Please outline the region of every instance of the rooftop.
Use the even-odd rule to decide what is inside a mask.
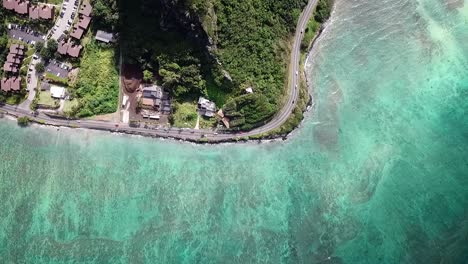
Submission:
[[[15,7],[15,12],[19,13],[20,14],[26,14],[28,13],[29,5],[29,1],[17,1]]]
[[[3,0],[3,7],[8,10],[14,10],[16,5],[16,1],[12,0]]]
[[[145,87],[143,89],[143,96],[144,98],[161,99],[162,97],[162,91],[161,87],[154,85],[153,86]]]
[[[34,19],[38,19],[39,17],[39,8],[36,6],[31,6],[29,9],[29,18]]]
[[[106,43],[113,42],[114,38],[113,34],[104,31],[98,30],[95,39]]]
[[[53,85],[50,88],[51,97],[56,98],[62,99],[65,98],[65,93],[66,91],[64,87],[61,87]]]
[[[1,81],[1,90],[5,92],[7,92],[11,90],[11,78],[8,79],[4,78]]]
[[[84,32],[83,29],[76,27],[75,28],[74,26],[73,31],[70,35],[72,37],[76,39],[80,40]]]
[[[86,1],[82,3],[79,13],[80,14],[87,16],[90,16],[92,11],[92,7],[89,2]]]
[[[41,5],[39,8],[39,17],[43,19],[53,19],[54,15],[54,7],[50,7],[47,5]]]
[[[81,45],[71,45],[71,43],[67,51],[68,55],[70,55],[72,57],[79,57],[82,47]]]
[[[11,90],[15,91],[19,91],[20,89],[21,78],[19,77],[12,77],[11,80]]]
[[[79,21],[78,26],[79,27],[83,28],[85,30],[87,29],[90,23],[91,19],[89,16],[87,16],[83,15]]]

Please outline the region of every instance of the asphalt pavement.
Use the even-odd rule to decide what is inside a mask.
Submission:
[[[288,88],[288,101],[277,115],[268,123],[260,127],[245,133],[218,133],[212,130],[201,130],[173,128],[163,129],[150,129],[143,127],[131,127],[125,124],[111,122],[87,120],[71,120],[52,118],[42,113],[35,116],[30,112],[17,106],[0,105],[0,109],[10,114],[17,116],[27,116],[50,125],[93,129],[134,134],[140,134],[150,136],[175,138],[185,140],[197,140],[201,138],[205,138],[211,141],[220,141],[266,133],[281,126],[287,120],[294,109],[299,95],[299,89],[297,87],[300,81],[300,59],[301,51],[300,47],[304,31],[316,5],[319,0],[310,0],[299,19],[298,25],[295,32],[293,48],[291,54],[291,65],[288,77],[290,81]]]
[[[76,16],[78,7],[75,4],[74,0],[64,0],[62,4],[62,9],[61,7],[60,14],[64,13],[63,14],[63,17],[59,16],[56,20],[56,22],[53,28],[50,33],[52,39],[59,40],[59,39],[63,34],[64,36],[64,31],[70,31],[72,25],[68,23],[69,19],[72,23],[73,19],[71,17],[74,12]]]
[[[36,32],[30,33],[29,33],[25,30],[17,29],[13,28],[8,30],[8,37],[11,38],[23,41],[29,44],[34,43],[40,42],[44,42],[44,36]]]

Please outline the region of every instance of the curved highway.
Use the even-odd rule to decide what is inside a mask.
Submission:
[[[169,128],[152,129],[141,127],[131,127],[126,124],[118,124],[110,122],[87,120],[70,120],[53,118],[41,113],[34,115],[29,111],[23,108],[17,106],[5,105],[0,105],[0,109],[9,114],[17,117],[22,116],[27,116],[37,122],[49,125],[102,130],[124,133],[158,137],[197,141],[203,138],[212,142],[227,141],[242,137],[252,136],[268,132],[280,127],[287,120],[294,109],[299,96],[299,91],[300,79],[299,72],[301,71],[299,66],[301,53],[300,48],[303,36],[303,32],[317,4],[318,0],[310,0],[308,4],[300,16],[294,37],[293,48],[291,52],[291,57],[290,68],[288,78],[289,81],[288,90],[289,95],[286,103],[270,122],[262,126],[247,132],[228,133],[226,132],[220,133],[210,130],[197,130],[191,129]]]

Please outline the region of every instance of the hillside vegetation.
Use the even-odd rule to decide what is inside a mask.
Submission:
[[[235,128],[242,129],[250,129],[267,121],[280,107],[285,89],[289,47],[289,41],[301,11],[308,0],[176,0],[169,1],[161,0],[122,0],[121,4],[122,30],[122,43],[126,58],[141,65],[143,70],[150,70],[158,74],[162,79],[162,85],[170,91],[177,101],[192,100],[200,95],[204,95],[215,101],[225,103]],[[254,94],[246,96],[244,90],[247,86],[254,88]],[[206,45],[210,45],[209,54]]]

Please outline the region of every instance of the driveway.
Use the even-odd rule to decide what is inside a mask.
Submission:
[[[27,29],[21,30],[18,26],[18,29],[13,28],[9,30],[8,31],[8,36],[11,38],[23,41],[29,44],[31,44],[33,40],[35,43],[40,42],[44,42],[45,36],[42,35],[36,32],[28,32],[29,29]]]
[[[40,62],[40,59],[35,59],[33,58],[28,68],[28,75],[30,79],[29,82],[26,80],[27,91],[29,91],[27,100],[20,104],[19,107],[25,110],[29,110],[31,102],[33,101],[36,95],[37,84],[38,82],[38,77],[36,73],[35,67],[38,62]]]
[[[55,26],[51,29],[50,36],[52,39],[59,40],[59,39],[63,34],[64,36],[64,31],[70,31],[71,26],[72,25],[67,23],[69,20],[74,21],[71,17],[74,12],[76,16],[78,7],[74,4],[74,0],[67,0],[63,1],[62,7],[60,11],[60,14],[64,13],[62,17],[59,16],[56,20]]]

